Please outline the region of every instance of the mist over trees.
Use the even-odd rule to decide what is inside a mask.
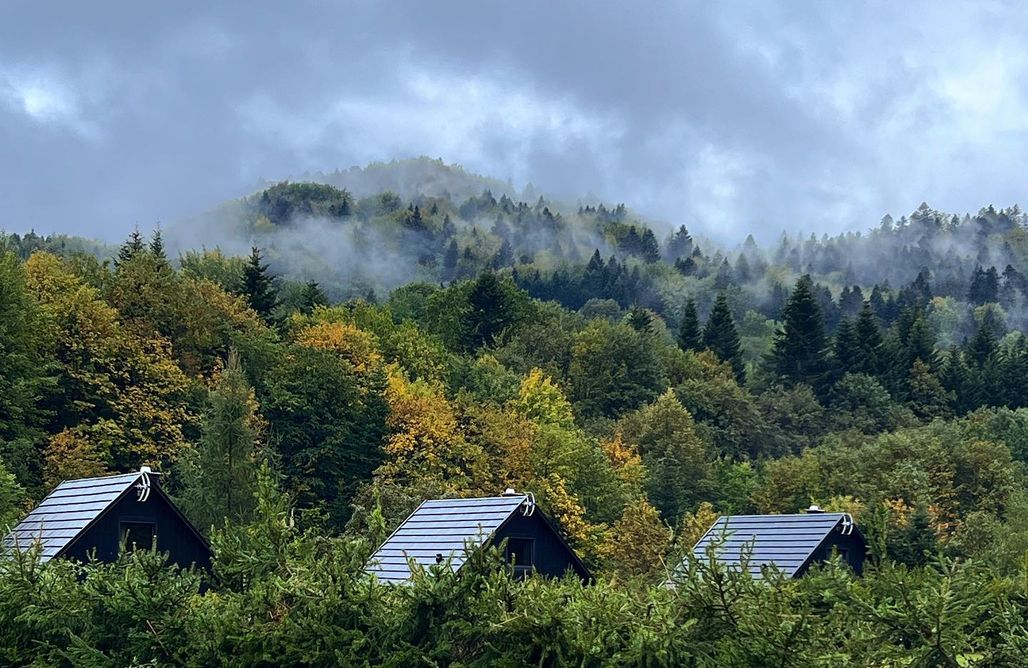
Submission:
[[[1017,588],[1028,543],[1028,341],[1024,336],[1028,219],[1017,207],[957,217],[922,206],[907,218],[885,219],[868,232],[818,238],[785,235],[765,249],[751,235],[735,248],[720,248],[680,224],[665,234],[623,205],[563,204],[483,185],[464,173],[416,162],[397,172],[387,166],[305,182],[276,184],[221,209],[205,237],[197,225],[135,232],[117,249],[71,238],[8,234],[0,256],[0,520],[15,520],[61,479],[155,466],[168,474],[163,483],[215,546],[215,574],[172,574],[155,554],[128,556],[112,567],[0,561],[0,653],[10,665],[27,665],[36,650],[71,664],[86,657],[202,665],[214,646],[257,657],[442,657],[459,645],[469,664],[588,656],[590,644],[573,635],[591,624],[612,624],[601,646],[638,662],[695,659],[696,665],[756,665],[785,621],[809,613],[781,654],[807,664],[836,657],[874,665],[917,651],[928,666],[982,655],[1002,666],[1017,654],[1025,606]],[[494,495],[508,487],[532,493],[601,580],[593,589],[570,583],[514,582],[494,556],[482,555],[463,578],[432,571],[403,592],[387,591],[361,574],[370,550],[426,497]],[[796,512],[812,503],[852,514],[870,539],[871,565],[861,581],[835,563],[805,582],[761,585],[717,574],[738,595],[719,604],[709,565],[693,564],[674,591],[659,587],[718,514]],[[156,613],[139,614],[130,592],[145,580]],[[539,613],[538,629],[563,620],[559,639],[517,628]],[[314,628],[322,639],[351,634],[348,648],[307,645]],[[930,612],[954,630],[944,637],[916,622]],[[423,628],[431,604],[447,632]],[[956,592],[960,603],[933,608],[942,591]],[[63,584],[58,600],[36,571]],[[371,173],[396,189],[373,193]],[[482,612],[502,599],[503,621]],[[365,642],[374,627],[383,645]]]

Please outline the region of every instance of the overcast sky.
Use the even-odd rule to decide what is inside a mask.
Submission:
[[[260,180],[423,154],[564,196],[590,193],[732,241],[752,230],[771,237],[783,228],[823,231],[867,229],[887,213],[903,215],[925,200],[939,209],[961,212],[1027,201],[1028,168],[1028,6],[1014,2],[689,2],[361,2],[223,3],[69,2],[3,1],[0,12],[0,225],[10,231],[66,232],[120,239],[134,226],[168,222],[246,193]]]

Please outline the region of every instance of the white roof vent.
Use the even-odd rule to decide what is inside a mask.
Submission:
[[[813,514],[822,513],[826,512],[817,504],[812,504],[806,511],[809,514]]]
[[[519,496],[521,495],[515,491],[513,487],[509,487],[503,492],[502,496],[506,497]]]

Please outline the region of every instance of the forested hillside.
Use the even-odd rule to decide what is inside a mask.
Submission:
[[[0,519],[14,521],[61,479],[154,466],[166,474],[163,484],[214,543],[216,566],[206,594],[197,594],[197,578],[161,569],[158,556],[136,554],[111,567],[36,566],[20,558],[0,564],[0,658],[7,664],[123,665],[132,662],[208,665],[239,655],[244,663],[495,664],[633,662],[756,666],[777,655],[783,665],[887,664],[908,656],[930,665],[1016,665],[1023,659],[1028,511],[1024,466],[1028,461],[1027,218],[1017,207],[955,217],[923,206],[909,216],[836,237],[785,236],[766,249],[750,237],[733,249],[694,239],[684,224],[662,233],[621,205],[567,205],[486,192],[463,198],[444,188],[405,197],[387,191],[358,197],[325,183],[280,183],[228,206],[214,235],[171,257],[161,233],[133,234],[113,255],[75,240],[9,235],[0,262]],[[486,554],[459,578],[431,573],[401,592],[379,587],[359,574],[370,549],[425,497],[494,495],[507,487],[533,493],[600,579],[596,586],[514,582]],[[672,591],[659,586],[718,514],[795,512],[812,503],[853,514],[870,542],[874,562],[862,580],[836,564],[801,582],[752,583],[695,562]]]

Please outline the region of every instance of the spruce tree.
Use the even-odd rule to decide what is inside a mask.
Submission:
[[[703,332],[703,346],[715,353],[721,360],[730,363],[737,378],[740,383],[744,382],[745,374],[739,337],[725,293],[720,293],[716,300]]]
[[[483,345],[491,345],[502,332],[516,321],[516,305],[514,297],[508,289],[492,271],[486,271],[474,282],[468,295],[469,309],[464,315],[462,337],[467,350],[474,350]]]
[[[207,406],[201,426],[201,436],[196,447],[187,454],[183,467],[183,507],[194,524],[205,530],[226,520],[238,523],[250,520],[254,512],[257,472],[262,456],[260,445],[261,421],[255,396],[234,350],[208,393]]]
[[[696,306],[694,301],[691,297],[686,303],[683,314],[678,336],[678,344],[681,349],[686,350],[700,350],[702,347],[702,339]]]
[[[443,275],[442,277],[444,281],[451,281],[455,278],[459,259],[459,251],[456,239],[451,239],[447,247],[443,257]]]
[[[849,318],[843,318],[837,328],[834,339],[834,351],[839,373],[843,374],[856,372],[860,352],[853,320]]]
[[[931,371],[928,365],[920,359],[914,361],[910,371],[907,394],[907,405],[917,417],[925,421],[929,421],[935,418],[946,418],[952,415],[950,405],[952,397],[948,394],[940,381]]]
[[[116,267],[130,260],[137,255],[145,250],[145,246],[142,235],[139,230],[137,226],[119,249],[118,257],[115,262]]]
[[[503,239],[500,247],[492,259],[492,267],[495,269],[502,269],[513,264],[514,258],[514,252],[510,243],[507,239]]]
[[[300,296],[300,309],[302,313],[310,315],[317,306],[328,306],[328,299],[316,281],[307,281],[302,289]]]
[[[243,267],[242,290],[251,308],[267,321],[270,321],[272,312],[278,303],[277,297],[272,278],[269,274],[267,265],[263,264],[260,249],[254,246],[247,264]]]
[[[828,345],[821,310],[815,297],[813,284],[809,275],[804,275],[798,281],[781,314],[783,325],[776,336],[770,358],[772,371],[787,384],[805,383],[818,390],[824,390],[824,383],[829,370]]]
[[[998,343],[991,327],[983,323],[978,329],[975,335],[967,345],[966,351],[969,358],[979,369],[983,368],[986,364],[994,359],[998,352]]]
[[[150,252],[159,262],[166,262],[167,259],[162,234],[159,226],[154,232],[150,244]]]
[[[855,358],[847,370],[854,373],[863,373],[873,376],[879,376],[883,371],[883,339],[869,302],[865,302],[854,325],[854,335],[857,346]]]
[[[938,369],[939,361],[936,349],[935,335],[931,325],[920,313],[911,325],[907,336],[905,350],[908,364],[912,365],[918,360],[922,361],[933,371]]]

